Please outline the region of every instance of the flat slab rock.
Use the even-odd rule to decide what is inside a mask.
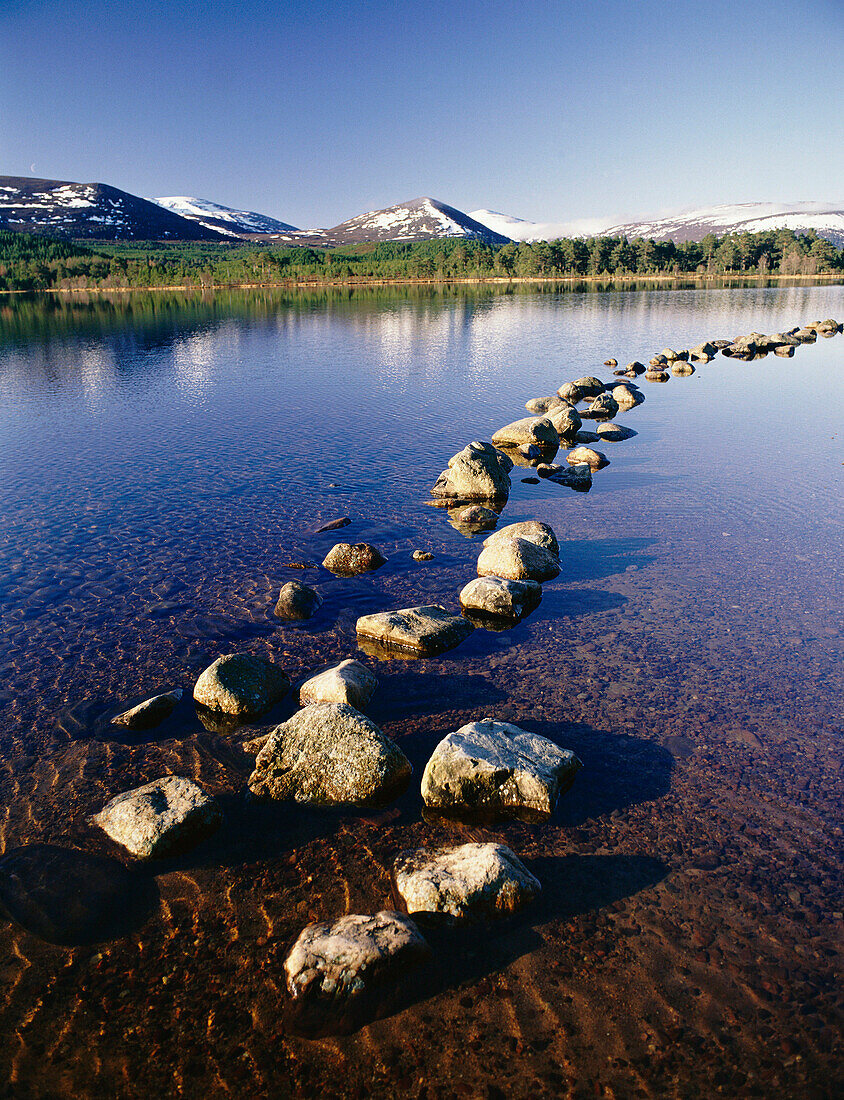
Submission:
[[[454,648],[472,632],[473,626],[460,616],[453,615],[440,605],[426,605],[361,616],[357,621],[356,628],[359,638],[369,639],[381,645],[398,648],[422,656],[431,656]]]
[[[551,580],[561,572],[557,555],[527,539],[516,537],[506,537],[495,540],[484,546],[477,563],[478,576],[492,576],[513,580],[533,580],[539,582]]]
[[[560,795],[568,790],[582,764],[573,752],[563,749],[548,739],[521,729],[513,724],[485,718],[468,724],[448,735],[438,744],[427,764],[422,777],[422,797],[427,807],[445,813],[519,818],[530,821],[544,821],[552,814]]]
[[[154,728],[161,724],[172,712],[182,697],[182,689],[178,688],[172,691],[154,696],[119,714],[111,719],[111,724],[123,727],[132,730],[146,730]]]
[[[247,786],[256,797],[317,805],[383,806],[406,789],[412,773],[411,765],[401,750],[369,719],[347,704],[315,703],[304,708],[273,730],[259,751]]]
[[[195,701],[208,710],[244,719],[260,716],[288,693],[291,681],[283,670],[266,659],[250,654],[229,654],[220,657],[201,674],[195,686],[193,696]]]
[[[140,859],[159,858],[187,851],[218,828],[223,817],[217,802],[190,779],[178,776],[168,776],[115,796],[92,820],[104,830],[110,838]]]
[[[431,958],[430,948],[414,923],[405,915],[390,911],[381,911],[371,915],[348,914],[335,921],[309,924],[299,935],[284,963],[287,988],[295,1006],[299,1027],[306,1032],[347,1032],[388,1011],[407,994],[407,982]]]
[[[300,687],[299,701],[302,706],[317,703],[345,703],[360,711],[366,707],[378,685],[378,678],[361,662],[352,659],[348,659],[306,680]]]
[[[408,851],[400,854],[393,864],[393,878],[397,892],[410,914],[444,914],[459,922],[481,917],[498,917],[510,915],[532,902],[541,890],[541,884],[527,869],[511,849],[500,843],[467,843],[456,847]]]
[[[473,579],[460,592],[459,599],[464,610],[479,616],[489,616],[507,619],[519,619],[533,610],[539,605],[542,595],[541,585],[535,581],[510,580],[492,576],[486,576]]]

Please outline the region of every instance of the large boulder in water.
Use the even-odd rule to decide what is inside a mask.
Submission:
[[[555,453],[559,445],[558,434],[551,420],[546,417],[526,417],[511,423],[498,430],[492,437],[492,443],[496,446],[518,446],[534,444],[544,449],[552,447]]]
[[[469,501],[474,500],[507,500],[510,492],[510,471],[513,467],[513,461],[490,443],[474,441],[449,460],[448,467],[440,476],[431,491],[432,496]]]
[[[250,654],[229,654],[220,657],[201,674],[195,686],[193,696],[196,703],[210,711],[231,716],[241,720],[248,720],[269,711],[290,689],[290,680],[284,671],[266,659]]]
[[[401,853],[393,863],[393,878],[397,892],[411,915],[439,914],[460,922],[480,918],[508,916],[529,904],[541,890],[541,884],[527,869],[511,849],[500,843],[468,843],[453,847],[414,850]]]
[[[536,608],[541,600],[542,588],[538,582],[529,580],[513,580],[490,576],[474,578],[461,591],[459,597],[461,605],[470,616],[489,617],[516,621]]]
[[[309,924],[298,937],[284,963],[287,987],[294,1006],[294,1029],[309,1034],[350,1032],[379,1016],[389,1013],[409,997],[408,985],[431,958],[430,949],[414,923],[406,915],[384,910],[371,915],[348,914],[335,921]]]
[[[422,797],[427,807],[443,812],[470,815],[477,813],[494,817],[514,817],[531,821],[545,820],[552,814],[560,795],[568,790],[582,764],[573,752],[563,749],[548,739],[521,729],[513,724],[485,718],[465,725],[442,740],[435,749],[425,768],[422,780]]]
[[[546,417],[554,427],[559,437],[565,439],[573,437],[582,427],[582,418],[580,414],[574,407],[561,402],[560,407],[550,410]]]
[[[521,538],[545,549],[557,556],[559,555],[559,545],[553,529],[548,524],[535,520],[528,520],[513,523],[499,529],[484,540],[483,546],[487,547],[500,540],[511,538]]]
[[[250,791],[258,797],[324,806],[382,806],[396,797],[407,787],[413,769],[403,752],[369,719],[347,704],[315,703],[304,708],[274,729],[258,754],[248,784]]]
[[[557,555],[541,546],[522,538],[501,538],[485,546],[478,558],[477,571],[479,576],[491,576],[514,580],[532,580],[540,582],[551,580],[559,574],[560,567]]]
[[[218,828],[223,816],[217,802],[190,779],[178,776],[168,776],[115,796],[92,820],[104,830],[110,838],[140,859],[159,858],[187,851]]]

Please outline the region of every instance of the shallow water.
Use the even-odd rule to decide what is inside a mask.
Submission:
[[[291,1095],[534,1096],[833,1096],[840,1081],[841,810],[842,336],[746,364],[721,357],[661,386],[640,381],[646,403],[614,419],[639,433],[625,442],[596,444],[612,461],[584,494],[515,471],[503,522],[538,517],[560,536],[562,572],[533,614],[509,632],[476,631],[458,649],[432,660],[378,662],[357,652],[354,622],[361,613],[436,601],[454,609],[480,547],[429,505],[427,491],[453,452],[524,414],[523,403],[585,373],[609,379],[605,358],[646,360],[658,350],[844,315],[841,286],[564,293],[531,289],[326,295],[117,296],[78,301],[9,297],[0,302],[0,444],[3,460],[0,572],[4,606],[0,788],[0,901],[14,918],[0,925],[0,1068],[9,1096]],[[257,729],[205,730],[189,703],[195,676],[219,654],[243,649],[274,657],[295,677],[346,656],[361,656],[382,679],[369,713],[412,759],[417,779],[436,741],[465,722],[487,715],[517,722],[577,751],[585,767],[549,824],[470,827],[423,820],[417,782],[393,807],[375,814],[318,814],[244,800],[252,759],[239,748]],[[306,1041],[287,1028],[282,959],[305,922],[391,906],[391,858],[408,846],[489,837],[508,842],[545,885],[540,902],[519,921],[439,944],[436,980],[399,1012],[347,1036]],[[114,794],[170,772],[191,775],[222,800],[228,825],[192,854],[145,870],[131,866],[87,820]],[[107,718],[141,698],[181,685],[186,695],[164,727],[142,737],[116,736]],[[372,541],[390,560],[378,573],[341,580],[315,565],[336,541]],[[279,585],[292,577],[316,585],[326,602],[311,622],[284,626],[271,615]],[[312,533],[338,515],[353,520],[342,532]],[[291,713],[288,701],[262,720],[262,728]],[[431,550],[433,562],[416,564],[413,549]]]

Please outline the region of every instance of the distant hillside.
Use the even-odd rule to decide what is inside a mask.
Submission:
[[[427,197],[423,197],[383,209],[366,213],[342,223],[326,231],[326,237],[333,246],[371,241],[420,241],[444,238],[460,238],[494,244],[508,243],[509,238],[488,228],[462,212],[439,201]]]
[[[163,208],[155,203],[104,184],[94,183],[87,184],[20,177],[0,176],[0,228],[42,234],[67,239],[132,240],[173,240],[190,241],[223,239],[222,234]]]
[[[254,235],[299,233],[296,227],[265,215],[250,211],[237,210],[202,199],[190,196],[171,196],[155,198],[151,201],[189,220],[228,236],[239,238],[245,235]]]
[[[677,243],[685,241],[699,241],[709,234],[720,236],[726,233],[755,233],[789,229],[798,234],[813,230],[821,237],[840,247],[844,246],[844,203],[834,204],[805,202],[787,204],[765,203],[751,203],[706,207],[673,216],[614,225],[602,231],[605,235],[650,238],[657,240],[671,240]]]

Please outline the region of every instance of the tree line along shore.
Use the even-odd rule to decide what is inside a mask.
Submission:
[[[496,245],[453,238],[421,242],[384,242],[321,250],[301,247],[276,247],[264,241],[221,243],[183,242],[98,242],[89,244],[0,230],[0,291],[77,290],[170,287],[199,287],[390,280],[627,278],[632,277],[807,276],[844,274],[844,251],[810,230],[805,235],[785,229],[767,232],[707,235],[699,243],[616,237],[575,238]]]

